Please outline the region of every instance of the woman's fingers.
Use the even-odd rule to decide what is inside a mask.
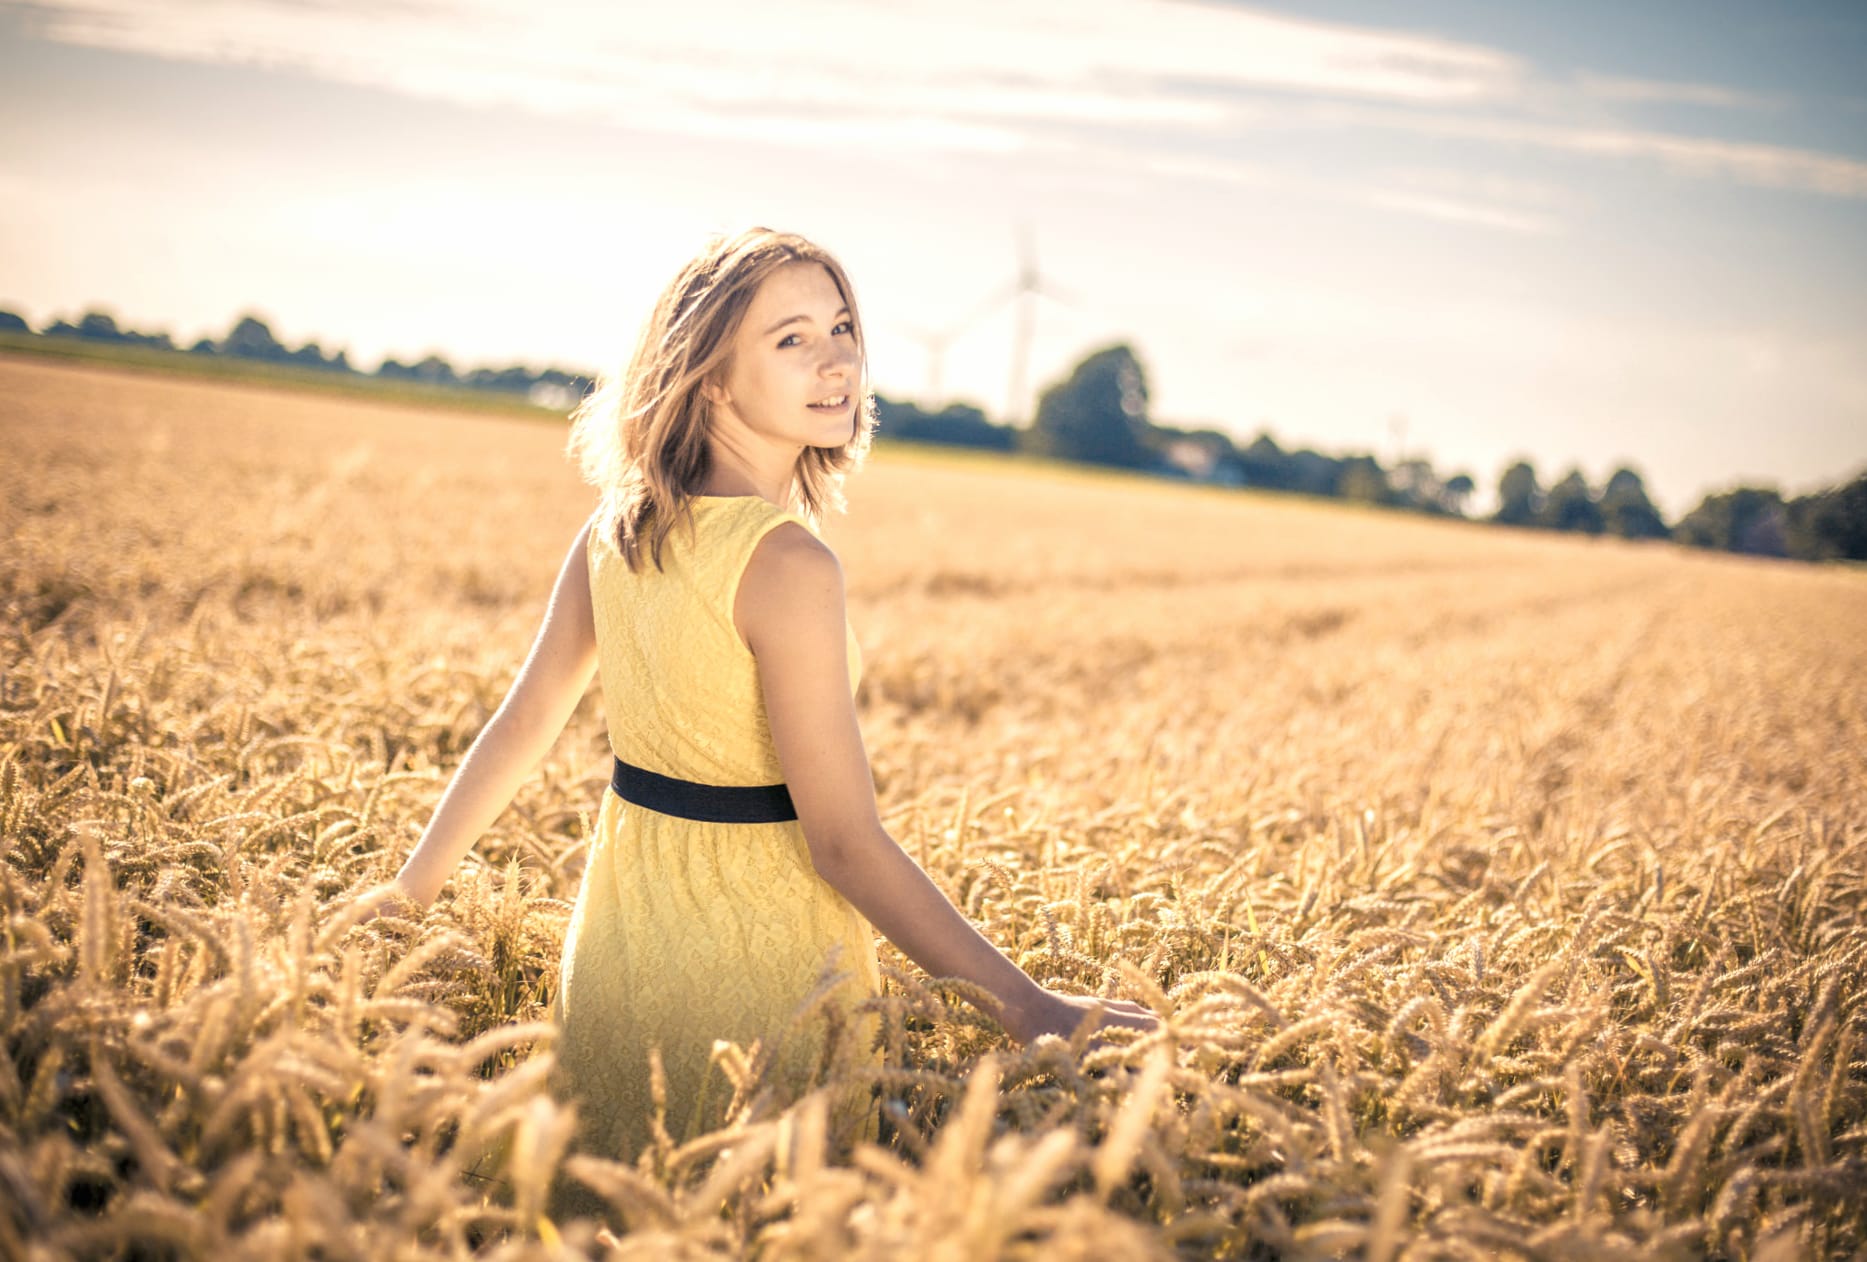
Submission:
[[[1116,1028],[1136,1029],[1146,1033],[1157,1031],[1162,1025],[1161,1019],[1153,1010],[1132,1001],[1099,999],[1097,1003],[1100,1009],[1096,1028],[1087,1043],[1087,1050],[1097,1050],[1120,1046],[1103,1037],[1101,1031]]]
[[[405,914],[420,909],[392,881],[371,887],[356,895],[350,905],[355,916],[354,925],[360,926],[391,914]]]
[[[1066,1037],[1080,1029],[1086,1016],[1091,1018],[1089,1047],[1102,1047],[1111,1045],[1099,1037],[1098,1030],[1124,1028],[1150,1034],[1162,1028],[1162,1018],[1146,1005],[1135,1001],[1065,993],[1050,991],[1057,1009],[1055,1019],[1045,1028],[1039,1028],[1031,1036],[1042,1033],[1053,1033]]]
[[[1105,1001],[1101,1024],[1151,1031],[1160,1027],[1160,1018],[1149,1009],[1139,1005],[1110,1003]]]
[[[1142,1005],[1124,1001],[1107,1003],[1105,1011],[1112,1017],[1127,1021],[1142,1020],[1152,1023],[1158,1021],[1158,1015],[1148,1008]]]

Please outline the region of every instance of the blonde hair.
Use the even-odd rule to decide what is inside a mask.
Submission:
[[[724,376],[738,329],[761,283],[780,268],[794,262],[815,262],[827,268],[847,308],[862,360],[855,431],[850,441],[835,448],[806,447],[798,458],[786,506],[818,528],[827,509],[846,511],[842,481],[866,459],[877,423],[863,331],[853,285],[832,254],[800,235],[755,226],[731,236],[716,233],[664,290],[640,333],[628,365],[620,374],[606,373],[572,413],[568,448],[600,496],[595,528],[614,539],[632,571],[637,569],[645,539],[657,569],[661,569],[661,546],[676,520],[684,520],[692,532],[691,502],[710,470],[710,405],[701,387]]]

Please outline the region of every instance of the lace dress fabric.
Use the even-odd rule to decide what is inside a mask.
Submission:
[[[566,938],[553,1018],[559,1028],[555,1092],[578,1108],[577,1150],[630,1163],[651,1139],[650,1049],[658,1047],[665,1077],[667,1129],[677,1144],[720,1126],[733,1087],[713,1058],[716,1039],[776,1049],[774,1081],[790,1099],[807,1090],[830,1039],[858,1064],[878,1065],[873,1014],[852,1014],[853,1006],[881,990],[873,929],[850,903],[815,872],[799,821],[756,824],[702,822],[662,814],[628,803],[606,787]],[[744,568],[763,535],[786,521],[810,523],[756,496],[695,498],[692,535],[678,522],[662,544],[663,570],[630,571],[614,540],[592,530],[587,553],[604,706],[611,750],[625,761],[671,777],[718,785],[770,784],[784,779],[768,726],[754,657],[733,626],[733,604]],[[868,1087],[841,1092],[832,1108],[834,1138],[843,1143],[875,1136],[877,1120]],[[843,978],[811,1019],[787,1030],[788,1020],[823,978],[826,964]],[[578,1188],[558,1189],[558,1210],[589,1208]],[[850,688],[860,681],[860,650],[847,629]]]

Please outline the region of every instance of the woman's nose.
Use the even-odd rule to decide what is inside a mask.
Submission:
[[[823,371],[832,372],[851,369],[860,362],[860,351],[851,341],[842,339],[832,339],[830,352],[822,366]]]

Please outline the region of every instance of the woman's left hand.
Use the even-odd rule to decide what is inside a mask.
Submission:
[[[1039,1001],[1029,1009],[1016,1013],[1007,1011],[1004,1022],[1009,1033],[1022,1044],[1028,1044],[1046,1033],[1069,1039],[1085,1019],[1094,1014],[1091,1047],[1107,1044],[1093,1036],[1093,1032],[1117,1026],[1152,1033],[1161,1027],[1161,1019],[1151,1010],[1135,1001],[1106,999],[1094,996],[1076,995],[1046,989],[1041,991]]]

